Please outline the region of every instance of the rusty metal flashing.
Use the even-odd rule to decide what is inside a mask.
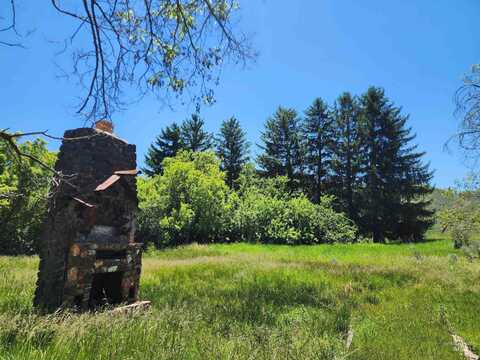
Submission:
[[[102,183],[96,187],[94,191],[103,191],[107,189],[115,183],[120,179],[120,176],[115,174],[113,174],[106,180]]]
[[[113,175],[112,175],[106,180],[102,183],[96,187],[94,191],[103,191],[107,189],[119,180],[122,176],[126,175],[130,175],[134,176],[139,172],[136,168],[131,170],[123,170],[115,171]]]
[[[140,172],[136,169],[131,169],[133,170],[123,170],[115,171],[114,174],[117,175],[136,175]]]

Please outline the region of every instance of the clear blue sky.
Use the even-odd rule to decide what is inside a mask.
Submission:
[[[242,8],[242,28],[254,35],[253,42],[260,55],[257,61],[246,69],[231,67],[225,69],[220,86],[216,90],[217,104],[201,111],[209,131],[216,131],[224,118],[235,115],[242,123],[252,144],[257,143],[264,121],[279,105],[292,107],[301,112],[318,96],[330,102],[344,90],[358,95],[372,85],[384,87],[389,97],[411,115],[410,124],[417,135],[416,141],[435,171],[434,184],[443,187],[449,186],[468,171],[458,154],[449,154],[443,150],[443,144],[456,130],[457,124],[453,116],[453,95],[471,64],[480,62],[480,2],[476,0],[307,0],[240,0]],[[71,28],[70,23],[51,10],[47,1],[18,0],[19,24],[23,30],[36,29],[26,41],[27,49],[0,48],[0,126],[23,131],[46,129],[59,136],[66,129],[82,126],[83,121],[74,116],[74,107],[79,91],[74,82],[58,78],[55,54],[60,48],[50,40],[61,40]],[[143,161],[145,151],[163,126],[173,121],[181,121],[192,112],[194,106],[176,106],[174,110],[162,106],[152,99],[146,99],[115,116],[116,134],[137,145],[139,162]],[[54,143],[50,145],[54,149],[59,145]]]

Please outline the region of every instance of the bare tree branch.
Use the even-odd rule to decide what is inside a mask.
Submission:
[[[18,34],[16,30],[16,11],[15,4],[14,0],[10,0],[11,16],[11,24],[3,28],[0,28],[0,32],[3,32],[11,30]]]
[[[16,47],[25,48],[25,46],[23,44],[19,43],[15,43],[3,41],[0,40],[0,45],[11,47]]]
[[[9,2],[9,6],[10,12],[8,25],[0,28],[0,33],[8,34],[9,33],[13,33],[13,37],[19,38],[20,36],[16,26],[17,21],[16,18],[16,13],[15,0],[5,0]],[[7,40],[0,40],[0,45],[10,47],[16,47],[25,48],[25,46],[20,42],[13,41]]]
[[[36,157],[30,154],[21,151],[17,144],[15,143],[14,139],[22,136],[26,136],[26,134],[10,134],[2,130],[0,133],[0,140],[4,141],[8,145],[9,149],[13,151],[19,158],[26,158],[36,163],[45,169],[55,174],[55,175],[59,175],[59,173],[51,167]],[[33,132],[29,134],[34,134]]]
[[[474,65],[469,74],[464,77],[463,84],[456,92],[455,97],[456,109],[455,114],[460,120],[458,132],[447,142],[446,147],[454,140],[464,152],[466,157],[472,159],[478,159],[480,152],[480,65]]]
[[[22,150],[21,149],[16,142],[16,139],[23,137],[36,136],[40,136],[55,140],[66,141],[75,141],[81,139],[90,138],[101,135],[101,133],[80,137],[65,138],[51,135],[46,131],[38,131],[19,133],[12,133],[7,130],[9,129],[0,129],[0,141],[5,143],[7,146],[7,150],[11,152],[20,162],[24,159],[27,159],[37,164],[54,175],[53,181],[56,185],[60,185],[62,182],[67,184],[72,187],[76,188],[77,187],[68,180],[72,177],[71,175],[67,176],[56,170],[37,157]]]

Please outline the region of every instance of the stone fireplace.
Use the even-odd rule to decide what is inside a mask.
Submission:
[[[107,131],[89,128],[81,128],[66,131],[59,153],[55,169],[63,174],[64,180],[54,190],[51,198],[48,217],[45,222],[40,249],[40,263],[34,305],[41,310],[48,312],[61,308],[74,308],[80,311],[96,309],[103,306],[134,302],[138,300],[139,284],[141,268],[141,244],[135,242],[135,216],[138,204],[136,189],[136,148]]]

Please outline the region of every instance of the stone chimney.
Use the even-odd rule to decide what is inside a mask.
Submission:
[[[66,131],[63,140],[55,167],[66,178],[53,191],[40,245],[40,263],[34,305],[43,311],[50,312],[62,307],[84,310],[94,309],[101,306],[137,302],[141,267],[141,244],[135,242],[135,218],[138,205],[136,190],[136,148],[107,131],[105,127],[93,128],[82,128]]]

